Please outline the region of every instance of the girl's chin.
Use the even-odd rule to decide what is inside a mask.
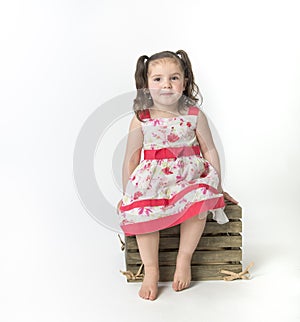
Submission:
[[[160,104],[168,104],[166,105],[176,104],[178,101],[180,97],[181,96],[174,95],[175,94],[171,95],[162,95],[155,100],[153,100]]]
[[[168,108],[168,107],[177,105],[178,103],[178,101],[172,102],[160,101],[156,101],[155,103],[154,101],[154,106],[159,106]]]

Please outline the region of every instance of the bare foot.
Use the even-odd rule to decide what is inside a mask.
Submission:
[[[180,291],[190,286],[191,278],[191,267],[190,265],[191,261],[191,257],[187,255],[183,254],[178,254],[176,264],[176,269],[174,275],[174,279],[172,285],[173,289],[176,291]]]
[[[158,290],[159,270],[158,268],[152,267],[145,268],[145,275],[143,280],[142,285],[139,291],[139,296],[144,299],[155,300],[157,296]]]

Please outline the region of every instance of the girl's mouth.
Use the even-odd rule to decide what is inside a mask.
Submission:
[[[161,95],[168,95],[166,96],[170,95],[173,95],[175,93],[169,92],[164,92],[166,93],[161,93]]]

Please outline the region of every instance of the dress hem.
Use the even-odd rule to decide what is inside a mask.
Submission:
[[[193,203],[188,209],[184,209],[177,214],[148,221],[144,222],[124,224],[126,225],[120,225],[120,226],[126,236],[133,236],[139,234],[144,234],[153,232],[172,227],[177,225],[188,219],[206,211],[217,209],[225,207],[224,196],[219,197],[213,198]],[[224,212],[223,213],[225,220],[221,222],[218,221],[218,223],[223,224],[229,221]],[[215,218],[212,219],[216,220]]]

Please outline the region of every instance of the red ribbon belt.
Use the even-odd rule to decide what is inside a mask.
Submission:
[[[191,146],[175,147],[171,147],[159,149],[149,150],[144,150],[144,159],[154,159],[175,158],[182,156],[196,155],[200,155],[200,147],[201,146],[197,145],[195,146]]]

